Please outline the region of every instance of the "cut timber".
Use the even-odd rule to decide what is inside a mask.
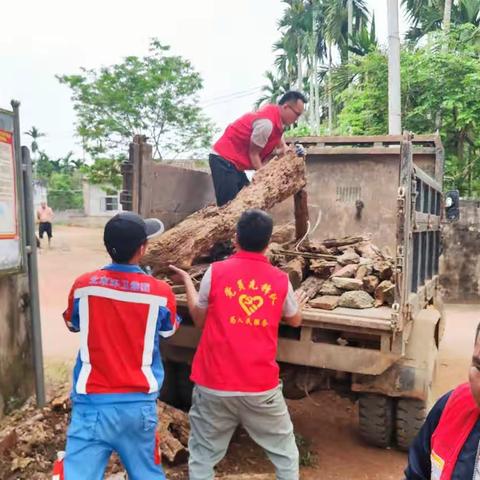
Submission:
[[[271,161],[257,172],[249,186],[241,190],[235,199],[221,207],[207,207],[193,214],[171,229],[166,231],[157,241],[153,241],[141,263],[151,266],[155,275],[168,271],[168,265],[173,264],[182,268],[189,268],[197,257],[207,254],[215,243],[230,240],[234,237],[236,224],[241,214],[247,209],[256,208],[268,210],[276,204],[297,193],[306,186],[304,159],[291,152],[282,157]]]
[[[328,261],[336,261],[337,256],[328,254],[320,254],[301,251],[286,250],[282,249],[277,249],[277,253],[287,256],[293,257],[297,256],[301,256],[308,259],[322,259]]]
[[[364,241],[365,239],[362,237],[345,237],[341,239],[328,239],[322,242],[324,246],[328,247],[326,248],[339,247],[353,245]]]
[[[394,292],[395,286],[391,281],[385,280],[378,285],[375,290],[375,306],[379,307],[385,304],[391,306],[394,302]]]
[[[292,224],[285,225],[280,225],[274,227],[271,239],[271,243],[284,244],[293,241],[295,237],[295,226]]]
[[[306,263],[306,260],[302,257],[299,256],[288,262],[286,266],[282,270],[287,273],[289,277],[291,283],[294,289],[299,288],[303,280]]]
[[[312,276],[306,279],[301,285],[299,289],[305,293],[308,299],[314,298],[318,293],[325,282],[325,280]]]
[[[323,260],[312,260],[310,263],[310,270],[318,277],[327,279],[331,276],[333,269],[337,266],[336,262],[330,262]]]
[[[300,240],[306,236],[308,232],[308,222],[309,218],[308,207],[308,199],[306,190],[301,190],[294,195],[294,214],[295,218],[296,240]]]
[[[158,429],[162,458],[165,458],[170,464],[174,465],[186,462],[188,458],[188,450],[187,450],[189,431],[190,431],[188,417],[184,412],[176,409],[162,402],[158,402],[157,409],[159,420],[159,425]]]
[[[304,242],[299,246],[299,250],[304,252],[317,253],[327,255],[333,255],[334,251],[326,247],[320,242],[316,240],[309,240],[305,242]]]

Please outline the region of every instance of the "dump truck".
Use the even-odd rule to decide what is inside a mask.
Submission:
[[[439,259],[441,252],[441,229],[444,205],[442,190],[444,151],[438,135],[404,135],[395,136],[304,137],[291,139],[292,143],[301,143],[306,150],[308,208],[311,226],[310,237],[320,239],[369,234],[373,243],[394,258],[394,302],[392,306],[362,309],[337,308],[331,311],[304,307],[302,327],[296,329],[282,324],[279,331],[278,357],[286,397],[298,398],[317,388],[331,388],[358,400],[360,434],[368,443],[381,447],[395,446],[406,450],[420,428],[432,401],[432,383],[435,375],[439,345],[444,331],[445,323],[439,289]],[[124,188],[121,198],[124,207],[146,216],[157,216],[171,225],[215,199],[208,172],[175,167],[151,160],[151,147],[137,136],[130,148],[129,161],[123,166]],[[179,406],[188,407],[192,386],[189,380],[190,367],[201,333],[189,318],[185,296],[179,293],[177,299],[184,326],[163,345],[162,350],[166,366],[166,377],[162,397]],[[271,210],[277,224],[290,222],[293,216],[293,202],[286,201]]]

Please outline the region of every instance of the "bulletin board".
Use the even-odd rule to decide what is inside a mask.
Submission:
[[[13,122],[12,114],[0,110],[0,272],[5,271],[11,271],[20,268],[22,263],[22,251],[19,233],[19,228],[16,168],[14,145]]]

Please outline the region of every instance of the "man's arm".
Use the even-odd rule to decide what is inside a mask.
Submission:
[[[260,147],[252,143],[250,143],[249,150],[249,155],[252,166],[255,170],[259,170],[262,166],[263,165],[262,160],[260,154],[264,147]]]
[[[423,426],[409,449],[408,464],[405,470],[405,480],[430,480],[431,476],[431,438],[438,424],[451,392],[449,392],[438,400],[431,410],[427,417]]]
[[[283,309],[283,318],[286,324],[293,327],[299,327],[302,322],[302,309],[306,303],[308,299],[304,291],[300,291],[294,292],[293,288],[290,282],[289,283],[287,297],[286,297]]]
[[[290,146],[286,143],[284,135],[282,135],[282,137],[277,147],[276,148],[276,155],[282,156],[283,155],[290,151],[293,151],[293,146]]]
[[[68,304],[67,308],[63,313],[63,318],[66,325],[68,329],[72,332],[80,332],[79,304],[79,299],[74,299],[75,283],[71,288],[68,299]]]
[[[207,311],[207,307],[199,301],[199,295],[190,276],[187,272],[172,265],[170,265],[171,270],[175,272],[178,275],[185,286],[189,313],[195,325],[199,328],[203,328],[205,321]],[[209,278],[209,269],[204,276],[200,287],[202,295],[202,286],[204,291],[207,280],[208,282],[208,290],[210,289]]]
[[[260,154],[267,144],[273,130],[273,123],[268,119],[258,119],[253,124],[252,134],[251,135],[249,149],[249,157],[252,165],[255,170],[260,169],[266,161],[262,161]]]
[[[167,305],[164,307],[160,307],[159,314],[160,323],[159,324],[159,332],[160,336],[164,338],[168,338],[175,334],[179,327],[182,321],[180,317],[177,314],[177,310],[176,299],[172,289],[168,284],[167,287],[168,289],[166,293],[167,301]]]

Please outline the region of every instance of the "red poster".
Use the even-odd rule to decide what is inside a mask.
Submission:
[[[15,167],[13,144],[13,137],[12,133],[6,131],[0,130],[0,239],[9,239],[18,238],[17,206],[16,201],[16,190]]]

